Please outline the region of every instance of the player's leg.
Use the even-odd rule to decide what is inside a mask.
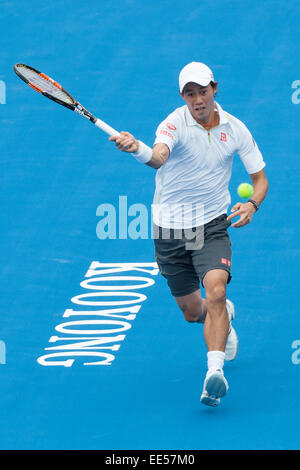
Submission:
[[[214,269],[207,272],[203,279],[203,285],[205,289],[206,297],[207,313],[204,326],[204,336],[207,346],[208,351],[207,356],[207,364],[208,370],[205,379],[201,398],[201,402],[206,405],[215,406],[219,404],[220,398],[226,394],[229,387],[224,375],[223,371],[225,356],[225,348],[227,340],[229,328],[229,320],[226,305],[226,286],[228,279],[228,272],[221,269]]]
[[[228,338],[229,326],[229,313],[226,307],[226,286],[231,277],[231,244],[227,229],[229,225],[226,214],[224,214],[211,221],[204,226],[204,246],[199,250],[195,250],[191,252],[194,267],[199,277],[202,281],[202,285],[205,290],[206,306],[207,311],[204,326],[204,337],[208,347],[207,360],[208,370],[205,379],[201,398],[201,402],[207,405],[214,406],[218,405],[221,397],[225,395],[228,389],[228,385],[223,373],[224,362],[225,358],[225,349]]]
[[[213,269],[206,273],[203,279],[203,284],[205,289],[207,313],[204,325],[204,336],[207,346],[208,351],[225,351],[225,349],[229,327],[229,320],[226,307],[226,286],[228,278],[228,272],[221,269]]]
[[[221,290],[223,297],[223,309],[224,307],[224,297],[226,294],[226,283],[229,283],[231,279],[231,258],[232,254],[230,238],[228,234],[227,229],[230,224],[227,220],[226,214],[218,217],[204,226],[204,244],[201,250],[193,250],[191,253],[193,264],[198,275],[202,281],[202,287],[205,277],[207,282],[213,279],[213,289],[220,293]],[[225,357],[226,361],[231,361],[235,359],[238,349],[238,340],[237,335],[232,325],[232,321],[235,316],[235,311],[233,303],[229,300],[225,298],[226,304],[226,310],[229,322],[228,336],[226,340]],[[209,332],[210,322],[210,318],[208,318],[205,327]],[[215,285],[214,280],[216,275],[220,277],[221,284],[219,280]],[[207,302],[211,299],[206,299],[206,311],[207,309]],[[210,298],[213,295],[209,293]]]

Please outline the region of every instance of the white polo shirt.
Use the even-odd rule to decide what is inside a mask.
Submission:
[[[219,125],[208,131],[195,121],[186,105],[176,109],[157,127],[155,143],[164,143],[170,148],[170,155],[166,162],[157,170],[156,179],[156,188],[152,208],[154,224],[168,228],[191,228],[207,223],[222,214],[227,212],[231,199],[228,186],[232,171],[232,164],[234,152],[238,154],[249,174],[256,173],[265,167],[265,163],[259,150],[251,134],[243,122],[223,110],[219,104],[215,103],[220,119]]]

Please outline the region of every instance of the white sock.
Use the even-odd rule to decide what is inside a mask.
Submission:
[[[212,369],[216,370],[217,369],[223,369],[225,356],[225,352],[221,351],[209,351],[207,354],[207,362],[208,370]]]

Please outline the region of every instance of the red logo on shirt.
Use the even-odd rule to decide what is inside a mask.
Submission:
[[[221,132],[221,135],[220,140],[226,142],[227,140],[227,135],[226,134]]]
[[[166,126],[171,130],[176,130],[176,128],[173,124],[169,123],[166,123]]]
[[[162,129],[160,130],[160,134],[166,135],[172,139],[175,139],[173,138],[175,137],[166,130]]]

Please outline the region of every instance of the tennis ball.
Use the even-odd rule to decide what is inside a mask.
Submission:
[[[250,198],[253,194],[254,190],[252,185],[247,183],[242,183],[238,186],[238,190],[237,191],[239,196],[245,199]]]

